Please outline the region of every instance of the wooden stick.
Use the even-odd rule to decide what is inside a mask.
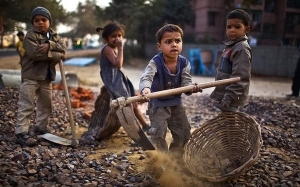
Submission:
[[[76,132],[74,124],[74,121],[71,107],[69,95],[68,88],[66,81],[64,68],[63,66],[63,62],[64,61],[60,60],[59,65],[61,73],[62,81],[64,89],[65,96],[66,100],[66,103],[69,115],[70,125],[71,125],[72,139],[71,146],[76,147],[78,147],[78,143],[79,144],[77,139]]]
[[[171,89],[155,92],[147,94],[144,96],[150,99],[158,98],[163,97],[180,94],[185,93],[192,92],[194,85],[191,85],[187,86]],[[213,87],[217,87],[217,86],[229,84],[234,83],[241,81],[241,78],[239,77],[234,77],[236,78],[232,78],[214,81],[215,82],[210,82],[198,84],[198,86],[202,88],[203,89]],[[140,101],[144,100],[144,97],[141,95],[137,96],[135,96],[126,98],[126,104],[130,104],[131,103]],[[117,99],[113,100],[112,99],[111,105],[112,107],[116,107],[119,106]]]

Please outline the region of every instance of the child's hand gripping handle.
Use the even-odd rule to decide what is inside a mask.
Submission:
[[[147,94],[145,96],[150,99],[158,98],[163,97],[180,94],[185,93],[192,93],[192,91],[195,85],[191,85],[187,86],[171,89],[155,92]],[[216,87],[222,85],[230,84],[235,83],[241,81],[241,78],[239,77],[234,77],[236,78],[232,78],[214,81],[215,82],[210,82],[198,84],[199,87],[203,89],[212,87]],[[144,99],[145,98],[141,95],[137,96],[135,96],[126,98],[125,102],[128,104],[135,102],[143,101]],[[112,100],[111,105],[112,107],[116,107],[120,105],[119,104],[118,99],[114,99],[116,100]]]

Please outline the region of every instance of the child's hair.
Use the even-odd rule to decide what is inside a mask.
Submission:
[[[125,33],[125,25],[119,23],[115,21],[113,22],[111,22],[105,25],[103,28],[99,27],[96,28],[96,32],[98,32],[102,31],[102,38],[105,40],[107,40],[110,35],[114,32],[117,31],[121,31],[121,32],[124,37]]]
[[[17,36],[24,36],[24,33],[21,31],[20,30],[17,34]]]
[[[166,24],[158,30],[155,36],[156,36],[156,39],[158,43],[160,43],[163,36],[166,32],[176,32],[180,33],[182,39],[183,35],[183,31],[182,30],[179,26],[172,24]]]
[[[251,19],[248,13],[245,11],[241,9],[238,9],[234,10],[229,13],[228,14],[226,19],[241,19],[243,24],[246,26],[250,26],[251,22]]]

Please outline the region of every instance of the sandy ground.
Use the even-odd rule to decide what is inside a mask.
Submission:
[[[89,50],[84,50],[66,51],[67,59],[75,57],[94,57],[97,59],[96,63],[90,64],[86,66],[69,66],[65,65],[64,68],[65,72],[77,74],[78,84],[79,86],[88,87],[98,92],[100,88],[103,84],[100,77],[100,70],[98,58],[99,54],[99,49],[91,49]],[[292,78],[274,77],[263,77],[253,76],[251,79],[250,93],[249,94],[254,96],[277,97],[285,97],[286,94],[290,94],[291,90]],[[139,79],[145,66],[147,65],[147,61],[143,60],[132,60],[129,65],[124,65],[124,71],[132,82],[135,88],[138,89]],[[18,64],[19,56],[11,56],[9,57],[0,57],[0,73],[2,69],[16,70],[20,70],[20,65]],[[204,83],[214,81],[214,77],[198,76],[193,76],[193,82]],[[213,88],[206,88],[202,94],[210,94]],[[59,67],[57,65],[57,71],[59,71]]]

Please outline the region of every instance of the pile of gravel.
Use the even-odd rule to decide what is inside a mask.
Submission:
[[[0,186],[103,186],[107,187],[122,186],[141,186],[139,187],[174,186],[171,182],[168,186],[160,181],[164,174],[164,170],[160,170],[160,177],[151,168],[149,162],[151,155],[133,143],[128,144],[128,148],[117,152],[106,152],[92,158],[100,150],[110,146],[107,142],[96,142],[91,145],[81,145],[76,148],[58,145],[41,139],[40,145],[33,147],[22,147],[15,143],[14,126],[16,122],[18,93],[18,88],[7,88],[0,91]],[[233,186],[240,187],[253,186],[300,187],[300,109],[298,101],[287,101],[276,98],[270,98],[250,97],[250,103],[240,111],[252,116],[261,125],[262,131],[263,145],[259,159],[246,173],[235,179],[222,183],[213,183],[197,180],[182,164],[182,176],[185,186]],[[193,95],[183,98],[192,127],[197,128],[207,120],[216,116],[219,112],[207,95]],[[54,134],[71,139],[71,132],[68,120],[67,109],[64,103],[64,96],[63,91],[53,90],[53,112],[49,126],[49,130]],[[83,118],[83,112],[93,109],[94,100],[86,102],[86,108],[73,109],[75,125],[79,127],[88,127],[89,121]],[[138,158],[139,162],[144,162],[146,169],[142,171],[136,167],[133,157]],[[125,136],[124,132],[118,132],[112,138],[121,138]],[[161,169],[165,167],[161,162]],[[32,125],[35,119],[33,115]]]

